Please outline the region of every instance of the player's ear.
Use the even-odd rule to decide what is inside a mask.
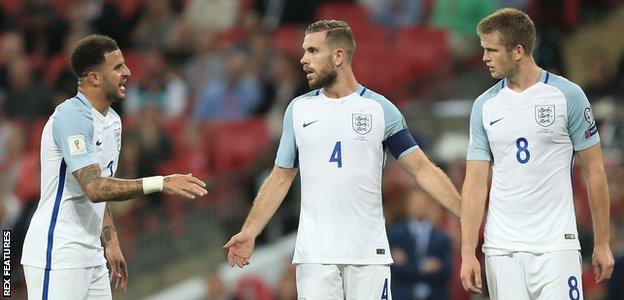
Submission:
[[[99,74],[99,72],[94,71],[90,71],[85,77],[88,82],[92,85],[95,86],[99,86],[101,83],[101,74]]]
[[[333,61],[335,66],[339,66],[345,61],[346,57],[345,56],[346,54],[344,50],[345,49],[339,48],[334,52],[333,59]]]
[[[514,60],[519,61],[525,54],[525,50],[522,45],[516,45],[512,52],[514,53],[512,53]]]

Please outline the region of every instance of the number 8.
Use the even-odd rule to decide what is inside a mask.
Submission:
[[[516,140],[516,145],[518,150],[516,153],[516,157],[518,161],[522,164],[524,164],[528,162],[530,158],[530,153],[528,149],[528,142],[526,138],[522,137]],[[521,153],[524,153],[524,160],[522,157]]]

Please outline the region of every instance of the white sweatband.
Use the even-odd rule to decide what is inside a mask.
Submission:
[[[146,177],[142,179],[142,186],[144,194],[148,194],[156,192],[161,192],[163,189],[164,181],[164,177],[162,176],[154,176],[150,177]]]

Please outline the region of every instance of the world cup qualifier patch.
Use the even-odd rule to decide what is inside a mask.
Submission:
[[[537,123],[541,126],[545,127],[549,126],[554,123],[555,117],[555,105],[539,105],[535,106],[535,119]]]
[[[361,134],[366,134],[370,132],[372,128],[372,114],[361,114],[356,113],[352,114],[352,127],[356,133]]]

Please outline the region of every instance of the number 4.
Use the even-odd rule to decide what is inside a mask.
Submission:
[[[342,161],[341,146],[341,142],[339,141],[337,141],[334,148],[329,160],[329,162],[335,162],[337,163],[337,167],[340,168],[342,167]]]

